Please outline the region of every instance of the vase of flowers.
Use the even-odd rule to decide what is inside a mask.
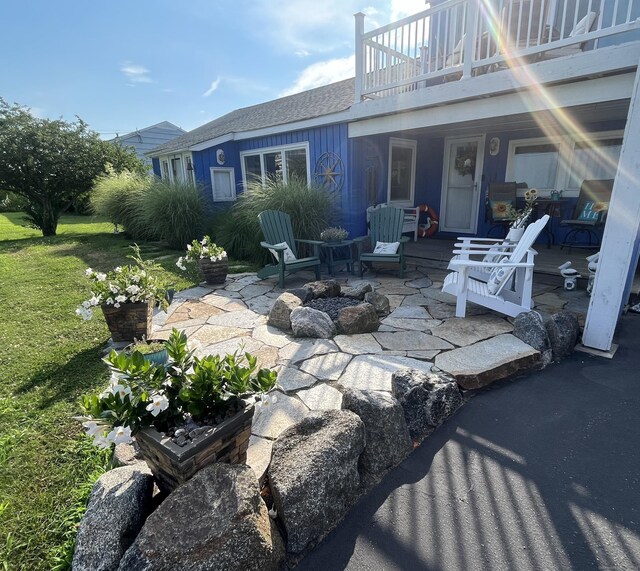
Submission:
[[[167,308],[166,290],[157,275],[159,265],[141,258],[139,246],[133,245],[134,255],[127,256],[135,263],[118,267],[107,273],[97,272],[90,268],[86,270],[87,277],[92,281],[91,292],[92,296],[76,309],[76,314],[87,320],[92,319],[94,307],[100,306],[113,340],[117,342],[133,341],[151,335],[151,322],[154,308],[157,304],[163,309]]]
[[[138,351],[131,354],[111,352],[104,360],[111,370],[111,383],[104,392],[83,397],[82,404],[85,415],[78,418],[96,445],[103,448],[136,440],[161,489],[170,491],[209,463],[221,461],[240,463],[245,462],[255,402],[260,402],[260,396],[275,386],[277,373],[267,369],[258,369],[256,358],[250,354],[210,355],[199,358],[188,348],[186,335],[174,329],[165,344],[169,359],[165,365],[148,363]]]
[[[223,248],[212,242],[210,236],[204,236],[202,240],[193,240],[192,243],[187,245],[187,250],[185,255],[180,257],[176,263],[179,268],[183,270],[187,270],[186,263],[197,263],[200,271],[207,283],[212,285],[225,283],[228,272],[228,259],[227,254]]]
[[[538,191],[533,187],[525,192],[525,206],[522,210],[517,210],[511,206],[506,207],[509,209],[507,218],[513,219],[506,238],[511,241],[519,241],[523,235],[529,219],[535,208],[535,204],[538,197]]]

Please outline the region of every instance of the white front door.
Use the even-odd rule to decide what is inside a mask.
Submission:
[[[485,139],[483,135],[463,138],[445,138],[445,147],[443,171],[443,183],[441,199],[439,230],[467,234],[475,234],[477,230],[478,215],[480,202],[480,183]]]

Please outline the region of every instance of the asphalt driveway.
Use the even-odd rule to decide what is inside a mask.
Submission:
[[[500,383],[476,394],[457,415],[425,441],[402,465],[390,472],[375,490],[361,500],[337,529],[298,565],[300,570],[529,570],[640,569],[640,315],[629,314],[623,318],[617,334],[622,346],[612,361],[577,352],[561,363],[522,378]]]

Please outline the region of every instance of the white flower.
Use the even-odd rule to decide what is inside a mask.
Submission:
[[[151,404],[147,405],[146,410],[150,412],[155,417],[161,412],[167,409],[169,405],[169,402],[165,395],[160,393],[156,393],[151,396]]]
[[[92,437],[95,436],[98,431],[104,428],[103,426],[94,421],[87,421],[82,423],[82,425],[85,429],[87,434]]]
[[[89,300],[86,300],[82,302],[82,306],[83,308],[88,309],[91,307],[91,304]]]
[[[192,247],[191,244],[188,244],[187,246],[187,250],[190,251],[191,251]]]
[[[110,384],[111,386],[119,384],[121,380],[126,378],[126,375],[112,371],[110,379]]]
[[[105,301],[106,306],[107,305],[111,305],[114,304],[114,301],[112,297],[108,297]]]
[[[112,293],[116,294],[119,292],[119,288],[115,285],[111,283],[109,283],[109,289]]]
[[[183,257],[181,257],[177,260],[176,265],[180,270],[186,271],[186,267],[184,264],[184,262]]]
[[[101,295],[96,296],[94,295],[89,301],[90,306],[96,306],[100,304],[101,302]]]
[[[140,291],[140,287],[134,284],[132,284],[126,288],[126,291],[132,295],[135,295],[139,293]]]
[[[135,274],[131,276],[131,280],[135,283],[139,283],[141,276],[136,274]]]
[[[127,297],[126,296],[121,294],[121,295],[116,296],[115,300],[117,304],[126,302]]]
[[[83,320],[87,321],[92,319],[93,314],[91,310],[91,309],[80,306],[75,311],[76,314],[80,316]]]
[[[110,392],[115,396],[117,393],[120,397],[121,401],[124,401],[124,399],[127,395],[131,399],[131,389],[129,386],[125,386],[121,384],[115,384],[110,387]]]
[[[87,268],[85,271],[86,276],[91,276],[93,272],[94,271],[90,268]]]
[[[131,428],[123,426],[117,426],[110,432],[106,438],[110,442],[112,442],[117,445],[121,443],[130,444],[133,440],[131,434]]]
[[[105,281],[106,279],[106,274],[104,273],[97,273],[96,276],[96,280],[100,282]]]
[[[116,273],[120,273],[122,271],[122,267],[120,266],[119,266],[114,269],[115,274]]]
[[[110,447],[111,443],[108,438],[101,434],[96,434],[94,438],[93,445],[94,445],[102,449],[105,449]]]

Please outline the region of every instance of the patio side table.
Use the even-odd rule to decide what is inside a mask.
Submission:
[[[547,237],[547,247],[550,248],[554,243],[554,236],[553,232],[554,220],[558,219],[562,217],[562,212],[565,202],[562,198],[558,199],[544,198],[539,198],[536,202],[536,219],[541,218],[544,214],[548,214],[550,217],[550,221],[543,231]]]
[[[349,272],[353,274],[353,266],[352,245],[354,244],[354,240],[345,240],[337,242],[324,242],[319,246],[326,251],[326,262],[329,274],[334,277],[334,268],[338,265],[345,264]]]

